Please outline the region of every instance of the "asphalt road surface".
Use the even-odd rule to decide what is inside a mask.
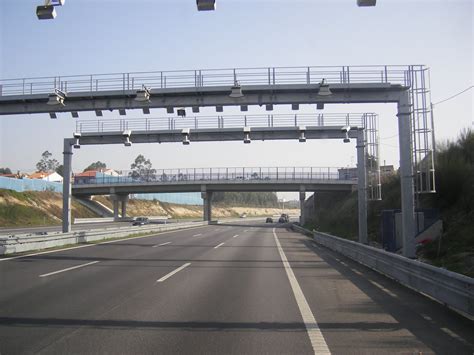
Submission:
[[[445,307],[337,254],[316,245],[308,238],[278,225],[240,223],[202,227],[125,240],[110,242],[0,261],[0,354],[312,354],[432,354],[473,354],[474,323]]]

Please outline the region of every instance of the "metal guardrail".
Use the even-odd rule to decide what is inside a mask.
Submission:
[[[422,71],[426,67],[422,65],[368,65],[366,66],[326,66],[282,67],[239,68],[219,69],[205,69],[170,71],[136,72],[43,77],[4,79],[0,79],[0,96],[15,95],[27,95],[43,93],[50,93],[57,89],[67,92],[93,92],[115,90],[120,90],[124,91],[141,89],[142,87],[163,89],[170,88],[193,88],[217,86],[231,86],[237,81],[242,85],[319,84],[324,78],[329,84],[374,83],[383,83],[400,84],[406,86],[409,82],[408,71]]]
[[[136,131],[170,130],[183,129],[211,129],[253,127],[253,128],[262,127],[288,127],[311,126],[323,127],[334,126],[350,126],[356,128],[366,128],[366,125],[376,122],[376,113],[351,113],[347,114],[329,113],[325,114],[280,114],[258,115],[233,115],[211,116],[173,117],[126,119],[90,120],[80,120],[76,121],[76,132],[81,133],[114,132],[127,130]],[[376,125],[372,125],[374,129],[377,129]]]
[[[33,235],[29,236],[23,235],[24,236],[0,237],[0,255],[19,253],[34,250],[38,250],[55,247],[108,239],[126,237],[134,234],[141,233],[162,232],[170,230],[189,228],[196,226],[208,225],[208,222],[202,222],[190,222],[173,224],[159,225],[150,224],[145,226],[135,227],[128,226],[126,227],[97,229],[80,231],[76,231],[68,233],[54,233],[44,236],[39,236]]]
[[[196,168],[174,169],[152,169],[137,171],[121,171],[119,176],[112,176],[103,174],[95,177],[78,175],[73,176],[73,185],[92,184],[127,184],[146,183],[150,182],[158,184],[170,184],[192,182],[196,182],[200,183],[213,181],[249,183],[262,182],[289,181],[325,181],[329,180],[336,181],[351,181],[356,182],[356,179],[347,179],[345,173],[345,169],[325,167],[241,167],[235,168]]]
[[[466,276],[439,268],[430,265],[379,249],[327,234],[319,232],[311,232],[293,224],[293,229],[303,233],[312,235],[315,241],[320,244],[344,255],[378,272],[383,274],[416,291],[427,295],[446,305],[464,313],[474,318],[474,279]]]

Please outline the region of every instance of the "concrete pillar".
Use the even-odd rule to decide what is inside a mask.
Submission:
[[[124,219],[126,218],[126,214],[127,204],[129,199],[128,195],[122,195],[121,198],[121,218]]]
[[[358,183],[358,226],[359,242],[363,244],[368,244],[367,219],[367,193],[366,170],[366,151],[365,130],[359,130],[357,137],[357,143],[356,147],[357,151],[357,161]]]
[[[300,190],[299,194],[300,210],[300,225],[303,226],[306,222],[306,216],[304,203],[306,197],[304,187],[301,187]]]
[[[62,232],[67,233],[71,231],[71,196],[72,188],[71,184],[72,166],[72,146],[74,143],[74,141],[70,139],[64,139],[63,156],[63,199],[62,222]]]
[[[412,158],[412,138],[411,119],[412,107],[410,101],[409,90],[402,92],[398,104],[398,111],[397,115],[398,119],[399,138],[400,162],[401,198],[402,222],[402,242],[403,240],[402,250],[403,256],[410,258],[416,257],[415,250],[415,224],[414,201],[413,163]]]
[[[201,190],[201,196],[203,199],[203,220],[206,221],[211,221],[212,217],[212,208],[211,204],[212,200],[212,192],[207,191],[205,188]]]
[[[110,197],[112,201],[113,205],[113,213],[114,221],[119,221],[120,218],[119,213],[119,204],[120,198],[119,196],[115,194],[111,194]]]

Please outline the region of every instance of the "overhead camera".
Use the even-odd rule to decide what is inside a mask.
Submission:
[[[79,149],[80,147],[80,143],[81,133],[77,132],[76,131],[73,135],[75,139],[75,142],[73,146],[75,149]]]
[[[299,129],[299,142],[306,142],[305,131],[306,131],[306,127],[304,126],[300,126]]]
[[[182,139],[183,146],[184,145],[189,145],[190,143],[189,137],[190,131],[189,127],[182,130],[183,141]]]
[[[349,143],[350,141],[349,135],[348,134],[351,129],[351,127],[349,126],[344,126],[341,128],[341,132],[345,133],[345,136],[343,140],[344,143]]]
[[[123,136],[125,140],[124,142],[124,146],[129,147],[133,144],[132,143],[130,140],[131,132],[131,130],[125,130],[124,132],[123,130],[122,136]]]
[[[247,144],[251,143],[250,132],[250,127],[244,127],[243,132],[244,130],[244,143]]]

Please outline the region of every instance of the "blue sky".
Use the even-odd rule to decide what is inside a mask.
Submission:
[[[65,6],[57,9],[58,17],[53,21],[36,20],[35,8],[42,0],[0,1],[0,78],[12,78],[118,72],[214,68],[324,65],[399,64],[425,64],[431,68],[432,101],[437,102],[473,84],[473,2],[469,0],[379,0],[376,8],[358,8],[355,0],[291,0],[217,0],[217,12],[197,12],[194,0],[155,0],[115,1],[66,0]],[[127,169],[138,154],[144,154],[157,168],[251,166],[347,166],[355,161],[355,143],[343,145],[340,141],[312,141],[304,144],[296,142],[205,143],[183,146],[174,144],[94,147],[84,147],[74,155],[73,169],[81,170],[91,162],[101,160],[112,168]],[[62,139],[73,134],[75,122],[68,114],[60,115],[59,120],[51,120],[47,114],[0,117],[0,166],[7,166],[14,170],[32,171],[44,150],[49,150],[57,160],[62,160]],[[455,139],[461,129],[473,126],[473,89],[461,96],[435,107],[436,135],[439,140]],[[326,112],[376,112],[380,114],[381,138],[382,161],[398,166],[397,128],[394,105],[327,106]],[[152,110],[153,117],[167,117],[165,110]],[[301,112],[316,112],[315,106],[301,107]],[[276,107],[274,113],[288,113],[290,108]],[[214,109],[202,109],[201,114],[215,115]],[[264,109],[255,106],[250,113],[265,113]],[[114,118],[119,114],[106,112],[103,118]],[[81,114],[81,119],[96,118],[91,114]],[[141,117],[140,113],[129,113],[127,117]],[[226,108],[225,113],[237,112]]]

